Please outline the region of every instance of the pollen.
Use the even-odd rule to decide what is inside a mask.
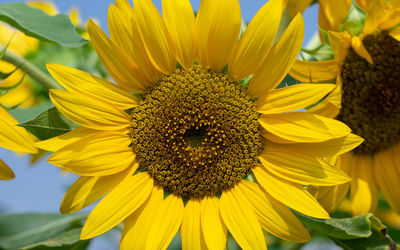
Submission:
[[[343,81],[342,107],[338,119],[345,123],[358,135],[364,138],[365,142],[355,149],[354,153],[365,154],[372,154],[382,149],[387,148],[397,143],[400,139],[400,43],[388,35],[386,31],[380,33],[368,35],[363,39],[363,43],[373,60],[373,64],[370,64],[351,48],[344,62],[341,74]]]
[[[246,93],[245,89],[239,82],[232,80],[226,73],[216,73],[199,65],[195,65],[188,69],[177,69],[175,73],[166,76],[159,80],[155,86],[140,97],[140,103],[131,112],[132,125],[130,130],[131,146],[140,164],[142,171],[147,171],[153,177],[154,181],[170,192],[177,194],[185,198],[199,198],[221,194],[224,190],[228,190],[248,175],[250,171],[258,162],[257,157],[262,149],[262,140],[258,118],[258,114],[255,109],[254,102]]]

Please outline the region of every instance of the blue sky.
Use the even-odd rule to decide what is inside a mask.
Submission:
[[[49,164],[44,159],[34,166],[29,166],[27,157],[21,157],[7,150],[0,148],[0,158],[9,164],[17,176],[14,180],[5,182],[0,182],[0,211],[15,212],[58,212],[58,208],[64,194],[68,187],[77,177],[73,175],[63,176],[57,168]],[[95,18],[99,20],[102,28],[107,30],[107,18],[106,20],[108,6],[115,1],[109,0],[54,0],[55,3],[61,12],[67,12],[72,6],[79,7],[83,21],[85,21],[89,18]],[[313,6],[304,13],[304,17],[306,29],[304,43],[305,46],[317,29],[317,6]],[[253,0],[240,0],[241,6],[243,20],[250,21],[255,14],[267,1]],[[96,243],[96,249],[106,249],[113,248],[104,241],[100,243]],[[197,10],[200,4],[200,0],[192,0],[193,9]],[[160,10],[161,8],[161,0],[153,1]],[[0,0],[0,3],[17,2],[13,1]]]

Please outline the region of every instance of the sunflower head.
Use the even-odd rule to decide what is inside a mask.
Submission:
[[[362,139],[350,133],[350,129],[338,121],[305,112],[294,112],[317,102],[333,89],[333,84],[314,85],[307,84],[275,89],[280,84],[295,61],[301,47],[304,28],[302,17],[298,14],[278,40],[274,42],[286,1],[270,0],[259,11],[239,38],[241,24],[239,0],[202,1],[196,17],[189,1],[163,0],[163,16],[149,0],[134,0],[134,10],[126,0],[118,0],[109,9],[109,22],[110,38],[95,24],[89,20],[88,30],[99,57],[116,84],[81,71],[60,65],[48,65],[48,70],[67,90],[51,90],[50,96],[57,109],[70,119],[82,127],[60,136],[36,144],[41,148],[55,152],[48,161],[82,176],[68,191],[61,205],[61,213],[75,212],[106,195],[89,216],[81,235],[84,240],[102,234],[124,220],[125,224],[120,249],[166,248],[180,227],[183,249],[190,249],[201,246],[213,249],[225,249],[228,229],[242,248],[266,249],[262,228],[284,239],[300,242],[309,240],[309,234],[287,207],[317,218],[330,217],[310,194],[304,185],[335,185],[349,180],[346,174],[330,165],[326,160],[346,152],[361,143]]]
[[[230,78],[228,74],[205,69],[200,65],[195,65],[188,69],[178,69],[173,73],[160,79],[148,92],[141,95],[139,105],[131,110],[132,124],[130,134],[132,141],[131,145],[138,158],[142,170],[147,171],[151,174],[156,182],[171,192],[175,193],[187,198],[219,195],[225,190],[229,190],[249,174],[251,168],[258,163],[257,157],[262,149],[262,139],[258,119],[259,115],[256,111],[254,102],[247,94],[242,84]]]
[[[329,31],[329,43],[335,55],[334,60],[319,62],[308,62],[300,61],[296,62],[290,74],[295,78],[301,81],[313,80],[322,82],[336,78],[336,87],[323,101],[309,110],[315,113],[337,118],[347,124],[356,134],[365,138],[365,142],[356,149],[337,160],[336,166],[349,173],[353,180],[351,184],[333,188],[320,188],[317,195],[319,200],[332,211],[336,208],[345,197],[350,187],[351,210],[355,215],[367,213],[375,210],[378,198],[378,185],[393,209],[400,212],[400,194],[392,183],[398,183],[400,177],[398,169],[400,165],[396,156],[400,151],[400,127],[398,123],[400,116],[400,83],[399,76],[400,56],[399,1],[394,0],[360,1],[357,3],[367,15],[362,15],[361,27],[357,27],[356,33],[345,30],[341,32]]]
[[[386,31],[365,36],[363,40],[363,45],[373,61],[373,65],[357,54],[351,47],[344,61],[341,72],[341,77],[343,82],[342,91],[342,108],[339,114],[338,119],[344,122],[353,128],[354,132],[364,138],[365,142],[354,151],[358,153],[371,154],[394,145],[400,140],[400,126],[398,122],[400,118],[400,43],[389,35]]]

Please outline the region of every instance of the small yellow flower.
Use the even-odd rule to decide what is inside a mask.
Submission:
[[[274,44],[284,6],[282,0],[270,0],[258,12],[238,41],[241,21],[239,0],[202,0],[196,18],[188,0],[163,0],[163,17],[150,0],[135,0],[133,10],[127,0],[119,0],[109,8],[108,21],[111,40],[92,20],[87,24],[90,38],[105,68],[118,85],[81,71],[64,66],[52,64],[48,65],[49,72],[67,90],[50,90],[50,96],[57,109],[81,127],[58,137],[37,143],[40,148],[54,152],[48,162],[82,176],[70,188],[64,198],[60,210],[63,214],[75,212],[104,197],[89,215],[81,234],[82,239],[92,238],[109,230],[121,222],[125,222],[120,249],[165,249],[180,228],[183,249],[226,249],[228,230],[243,249],[267,249],[262,228],[285,240],[304,242],[309,240],[309,234],[287,206],[306,215],[318,218],[329,218],[328,214],[303,185],[336,185],[349,181],[348,176],[323,160],[347,152],[361,143],[362,139],[350,133],[350,129],[341,122],[314,114],[295,111],[315,103],[332,90],[335,85],[329,84],[321,85],[305,84],[279,89],[274,89],[284,78],[295,61],[301,47],[304,29],[303,19],[299,13],[281,36]],[[240,80],[252,75],[248,88]]]
[[[337,167],[342,169],[352,177],[352,182],[332,188],[320,188],[317,196],[320,201],[329,211],[333,211],[346,196],[349,189],[352,203],[352,212],[356,215],[374,211],[377,205],[378,186],[395,212],[400,212],[400,189],[396,186],[400,181],[400,127],[399,123],[400,115],[400,76],[399,72],[400,60],[399,26],[400,22],[400,2],[383,0],[369,1],[357,1],[367,13],[367,17],[361,33],[357,36],[353,36],[348,32],[329,32],[330,43],[335,55],[334,60],[329,61],[313,62],[297,61],[289,74],[300,81],[313,82],[325,81],[336,78],[336,87],[322,102],[308,111],[330,117],[335,117],[348,125],[358,135],[364,138],[365,142],[361,146],[337,159]]]
[[[26,131],[24,128],[17,126],[19,122],[14,119],[4,108],[0,107],[0,128],[1,126],[0,135],[0,146],[13,151],[21,153],[30,153],[34,154],[38,152],[35,143],[36,138]],[[15,176],[11,169],[0,159],[0,180],[6,180],[13,179]]]
[[[21,32],[14,29],[6,24],[2,23],[0,25],[0,44],[4,45],[11,41],[8,50],[20,56],[24,56],[33,51],[37,50],[39,42],[37,39],[27,36]],[[19,107],[24,108],[33,106],[38,104],[42,100],[34,95],[34,88],[29,77],[25,77],[22,83],[17,87],[8,93],[0,97],[0,104],[9,107],[20,105]],[[41,9],[50,15],[55,15],[58,11],[56,7],[52,3],[39,1],[32,1],[27,4],[32,7]],[[11,86],[20,81],[24,74],[22,70],[18,70],[12,74],[12,75],[1,82],[0,85],[4,87]],[[2,72],[10,72],[14,70],[16,66],[4,61],[0,61],[0,67]]]
[[[36,39],[28,36],[4,23],[0,23],[0,44],[4,45],[10,42],[8,50],[18,55],[23,57],[32,52],[37,51],[40,42]],[[25,76],[20,85],[6,94],[0,97],[0,104],[7,107],[12,107],[17,106],[20,108],[28,108],[37,105],[42,101],[42,97],[35,95],[35,88],[30,77]],[[50,15],[55,15],[59,13],[58,9],[52,2],[42,1],[28,1],[27,4],[31,7],[40,9]],[[16,70],[12,75],[0,82],[0,86],[5,87],[12,86],[20,81],[24,74],[23,70]],[[4,61],[0,61],[0,70],[5,73],[12,72],[16,66]],[[70,14],[71,21],[77,26],[80,25],[80,17],[77,9],[71,9]]]

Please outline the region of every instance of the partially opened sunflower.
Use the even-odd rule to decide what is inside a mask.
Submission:
[[[352,178],[353,182],[331,188],[321,188],[317,195],[319,200],[328,210],[333,211],[346,196],[350,187],[351,207],[353,214],[362,214],[375,210],[378,198],[378,186],[394,210],[400,213],[400,190],[398,186],[400,179],[400,74],[400,28],[400,1],[389,1],[383,0],[367,1],[356,1],[368,13],[361,33],[351,35],[348,31],[338,32],[329,32],[330,43],[335,55],[334,60],[329,61],[313,62],[297,61],[290,73],[293,77],[301,81],[312,82],[324,81],[336,78],[336,88],[321,102],[309,110],[314,113],[330,117],[335,117],[345,123],[358,135],[364,138],[365,142],[354,150],[340,157],[337,161],[337,166],[349,174]]]
[[[63,214],[75,212],[105,196],[89,215],[81,234],[82,239],[92,238],[109,230],[121,222],[125,223],[121,241],[121,249],[165,249],[180,228],[183,249],[225,249],[228,230],[243,249],[267,249],[262,228],[287,241],[306,242],[311,236],[287,207],[312,217],[329,218],[328,214],[303,185],[334,185],[350,181],[344,173],[325,162],[323,158],[339,155],[352,149],[361,143],[362,139],[350,133],[350,129],[342,123],[332,119],[305,112],[292,112],[313,104],[334,89],[332,84],[321,85],[305,84],[275,90],[293,64],[301,48],[304,27],[301,15],[297,15],[279,39],[273,44],[284,8],[282,0],[269,0],[256,15],[238,41],[241,24],[240,6],[238,0],[202,1],[196,17],[188,0],[163,1],[163,17],[150,0],[134,0],[134,10],[126,0],[117,0],[115,5],[110,6],[108,16],[111,39],[90,20],[88,24],[89,35],[105,68],[118,85],[79,70],[55,64],[47,65],[51,74],[67,90],[51,90],[50,96],[57,109],[74,122],[83,126],[70,132],[36,144],[42,148],[54,152],[48,162],[82,176],[70,188],[64,198],[60,209]],[[241,80],[253,74],[248,87]]]
[[[19,122],[12,117],[4,108],[0,107],[0,147],[1,147],[20,153],[30,153],[34,154],[38,152],[35,143],[36,138],[29,133],[22,127],[16,126]],[[14,178],[15,176],[12,170],[8,166],[5,162],[0,159],[0,180],[9,180]]]

